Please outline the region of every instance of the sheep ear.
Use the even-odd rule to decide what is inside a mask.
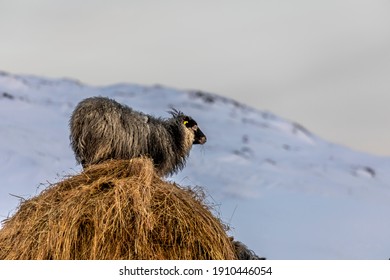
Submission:
[[[187,116],[184,116],[183,114],[183,123],[186,127],[190,127],[191,126],[191,122],[190,124],[191,121],[191,118]]]
[[[185,116],[184,115],[183,123],[187,128],[191,128],[197,125],[197,124],[191,117]]]

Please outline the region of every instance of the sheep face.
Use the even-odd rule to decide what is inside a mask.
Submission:
[[[186,129],[190,130],[194,137],[193,136],[193,140],[192,144],[202,144],[206,143],[207,139],[205,135],[200,129],[197,124],[195,120],[194,121],[191,117],[185,116],[184,115],[183,122],[184,126],[185,124]]]

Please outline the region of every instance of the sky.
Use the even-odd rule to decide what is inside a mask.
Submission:
[[[390,0],[333,0],[323,1],[301,0],[223,0],[166,0],[162,1],[140,0],[81,1],[25,0],[0,0],[0,70],[16,74],[31,74],[55,78],[68,77],[95,86],[126,82],[147,85],[159,84],[180,89],[196,89],[229,97],[261,110],[269,111],[287,119],[299,123],[322,138],[361,151],[390,157],[389,103],[390,98]]]

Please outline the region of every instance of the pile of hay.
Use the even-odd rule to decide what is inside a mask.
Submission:
[[[161,180],[156,174],[152,163],[149,159],[139,158],[139,159],[111,161],[89,167],[80,174],[68,178],[49,187],[36,197],[22,202],[17,212],[3,223],[3,227],[0,231],[0,259],[127,259],[131,260],[166,259],[236,259],[233,242],[226,234],[225,228],[218,218],[214,217],[197,193],[191,190],[180,188],[175,184]]]

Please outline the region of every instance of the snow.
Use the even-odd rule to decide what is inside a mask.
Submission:
[[[229,233],[260,255],[273,259],[388,259],[390,255],[390,220],[390,158],[361,153],[326,141],[314,135],[300,125],[280,118],[269,112],[259,111],[224,97],[203,92],[178,90],[161,86],[145,86],[129,84],[119,84],[101,87],[92,87],[70,79],[50,79],[26,75],[16,75],[0,72],[0,171],[0,218],[3,219],[13,214],[21,197],[26,199],[38,194],[50,183],[60,180],[63,176],[80,172],[81,167],[77,165],[69,145],[68,119],[76,104],[88,96],[107,96],[136,109],[156,116],[169,117],[167,112],[172,106],[193,117],[207,136],[208,142],[202,146],[194,146],[185,169],[169,179],[175,181],[183,186],[201,186],[207,194],[207,201],[215,207],[215,214],[220,216],[231,228]]]

